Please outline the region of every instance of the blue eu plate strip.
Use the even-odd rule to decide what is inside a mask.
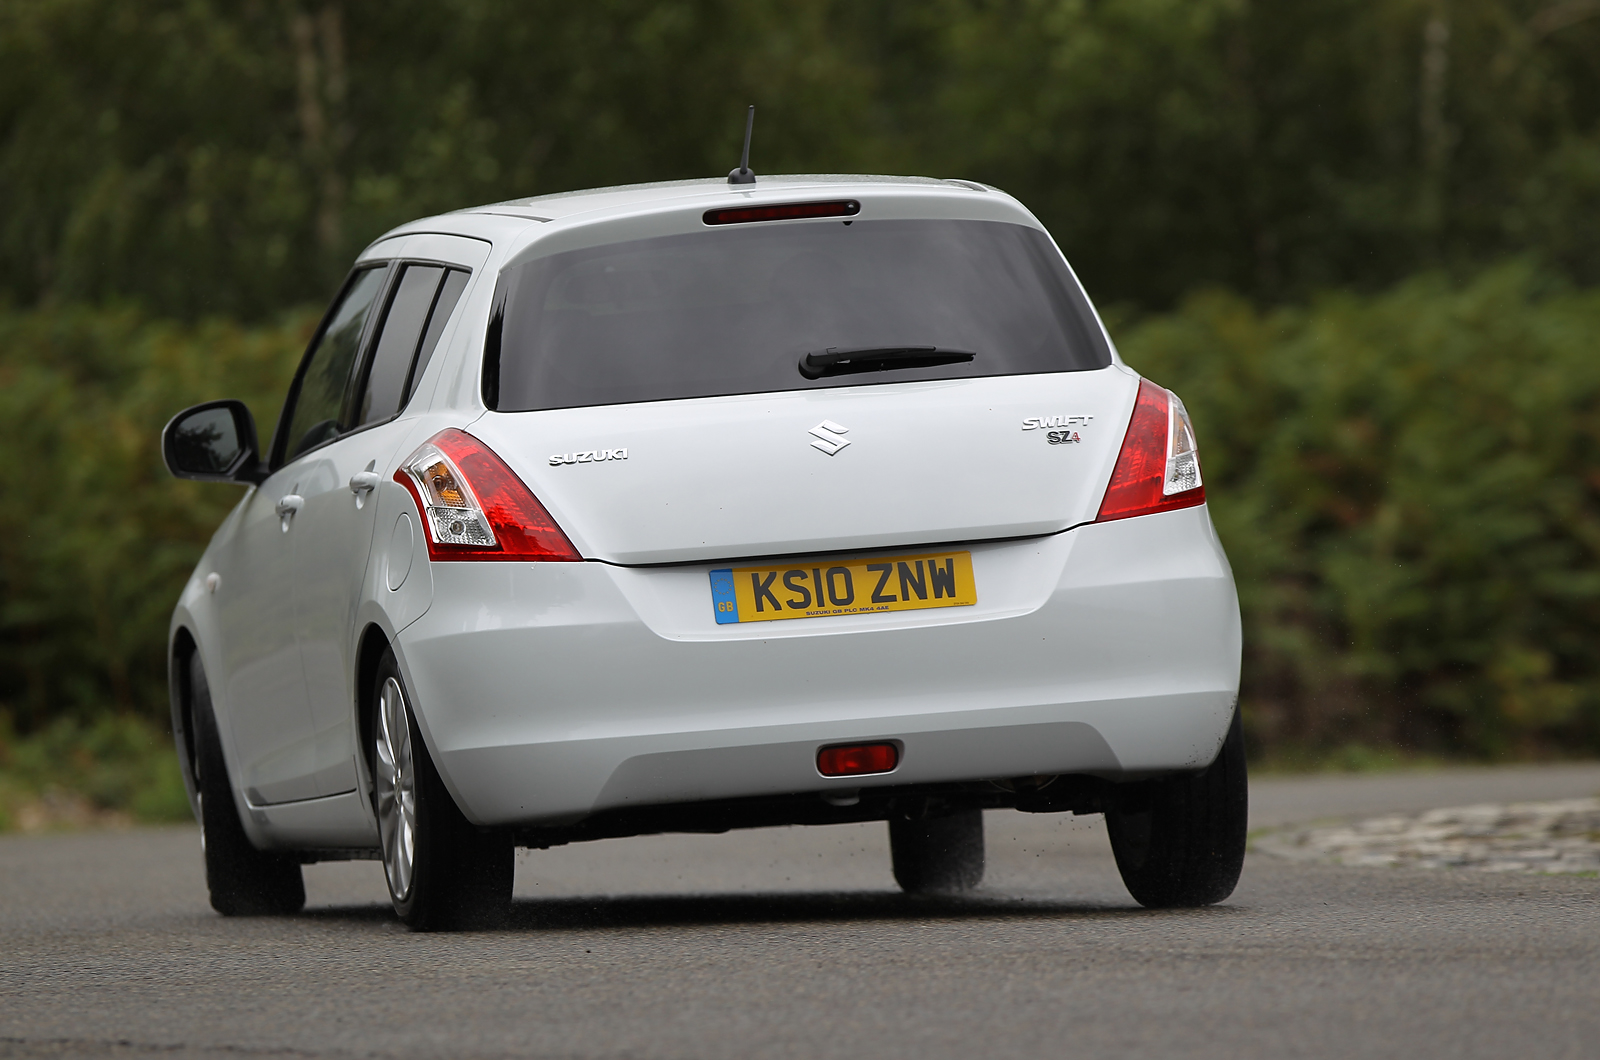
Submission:
[[[731,624],[740,622],[735,592],[732,568],[710,571],[710,580],[716,620],[717,624]]]

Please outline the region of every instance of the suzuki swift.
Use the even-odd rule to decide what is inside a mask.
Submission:
[[[907,892],[960,892],[982,879],[984,809],[1105,814],[1116,862],[1134,899],[1148,906],[1202,906],[1232,893],[1245,849],[1246,777],[1237,710],[1241,628],[1231,571],[1208,514],[1195,435],[1179,398],[1125,366],[1061,251],[1027,208],[995,188],[955,179],[805,176],[661,183],[518,200],[416,221],[383,236],[360,255],[306,350],[265,450],[245,405],[219,400],[181,412],[163,431],[163,454],[174,475],[247,485],[185,586],[169,626],[173,727],[203,839],[211,904],[225,915],[289,912],[303,905],[302,864],[328,859],[381,858],[395,912],[416,929],[492,924],[510,906],[514,849],[661,832],[886,820],[893,875]]]

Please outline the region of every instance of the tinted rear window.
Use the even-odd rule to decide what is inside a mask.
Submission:
[[[1111,357],[1085,297],[1047,236],[1033,228],[997,222],[942,220],[859,220],[848,223],[762,224],[607,245],[538,258],[507,270],[500,277],[486,351],[485,398],[490,408],[518,411],[923,380],[1089,370],[1107,367]],[[971,362],[806,379],[799,371],[800,357],[815,350],[919,345],[974,351]]]

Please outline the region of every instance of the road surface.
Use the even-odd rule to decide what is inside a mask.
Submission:
[[[1237,893],[1222,907],[1155,913],[1135,907],[1119,883],[1099,819],[1000,813],[987,814],[990,872],[982,893],[960,900],[908,900],[893,890],[883,824],[618,840],[519,855],[515,922],[507,931],[453,936],[408,934],[390,915],[376,863],[309,866],[307,912],[291,919],[223,920],[206,907],[196,830],[188,827],[0,839],[0,1057],[171,1058],[310,1057],[765,1058],[1324,1057],[1594,1057],[1600,1054],[1600,880],[1445,871],[1354,869],[1250,858]],[[1600,765],[1256,781],[1252,821],[1259,826],[1474,802],[1569,797],[1600,793]]]

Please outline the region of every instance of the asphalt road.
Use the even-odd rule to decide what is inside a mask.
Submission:
[[[308,868],[309,910],[280,920],[222,920],[206,907],[196,831],[186,828],[0,839],[0,1057],[201,1057],[296,1056],[638,1058],[1020,1057],[1600,1057],[1600,880],[1445,871],[1348,869],[1251,858],[1230,902],[1201,911],[1143,912],[1121,889],[1098,818],[988,814],[990,873],[983,892],[967,900],[907,900],[892,889],[883,825],[616,840],[520,856],[515,921],[510,931],[456,936],[408,934],[388,914],[379,868],[370,862]],[[1578,767],[1258,781],[1251,792],[1257,826],[1482,801],[1569,797],[1600,792],[1600,765]]]

